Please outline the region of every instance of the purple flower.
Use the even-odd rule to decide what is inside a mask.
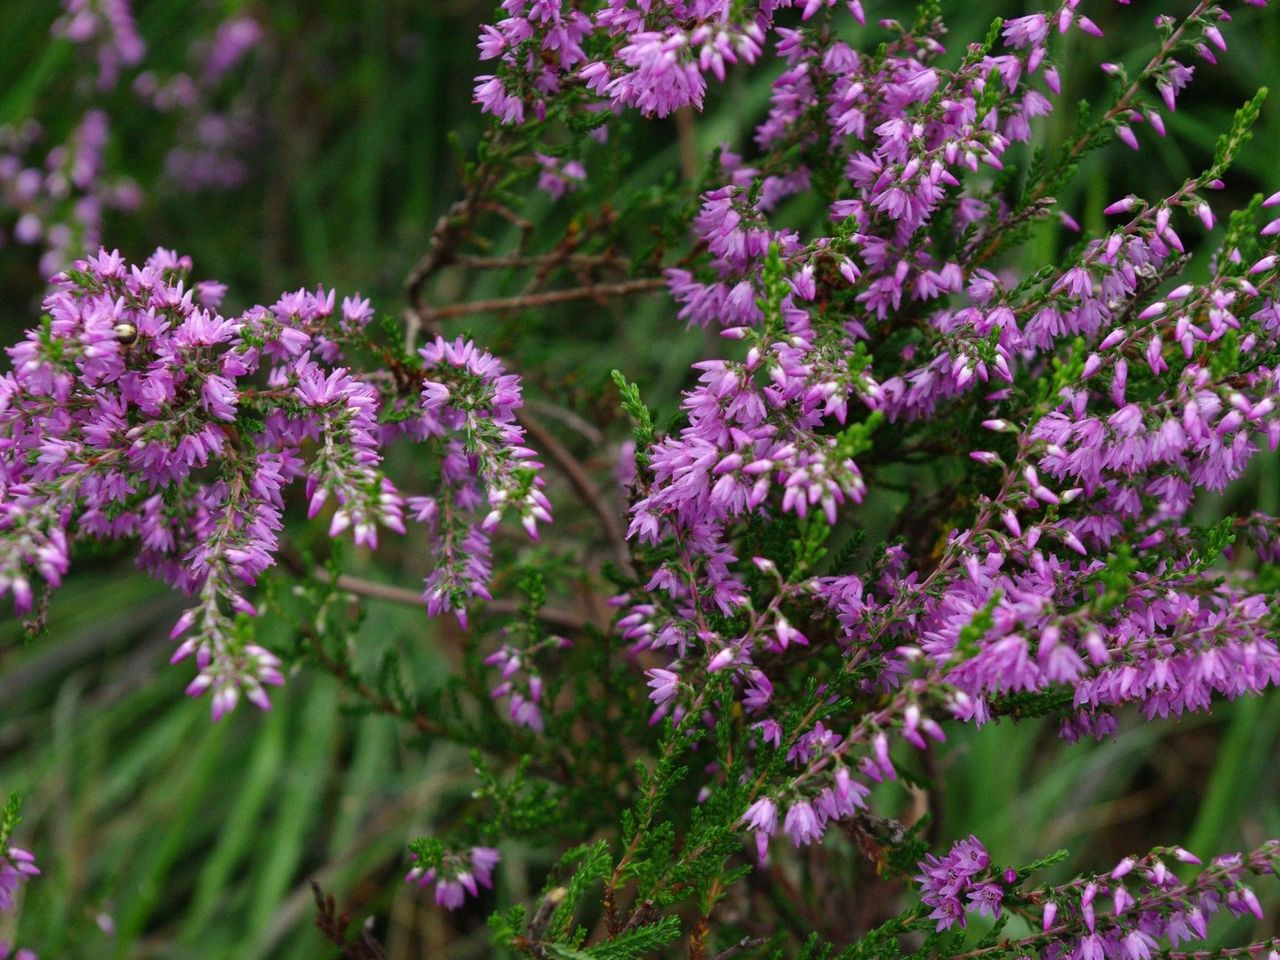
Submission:
[[[783,828],[790,838],[794,846],[798,847],[812,843],[820,839],[824,830],[809,802],[801,800],[792,804],[786,814]]]

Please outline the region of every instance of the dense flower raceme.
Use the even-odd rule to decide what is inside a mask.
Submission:
[[[480,59],[496,63],[496,72],[476,77],[475,101],[505,124],[545,118],[550,107],[570,102],[594,112],[634,108],[644,115],[663,117],[682,107],[702,108],[709,78],[722,81],[731,65],[757,63],[771,38],[789,66],[776,83],[773,114],[757,133],[762,142],[784,135],[801,112],[827,113],[835,134],[860,136],[876,124],[875,114],[904,105],[894,101],[906,93],[906,103],[930,99],[941,75],[920,62],[943,49],[936,36],[924,38],[920,49],[898,48],[905,56],[874,64],[877,73],[864,71],[869,58],[827,35],[818,50],[809,40],[820,32],[781,26],[788,13],[798,10],[800,22],[820,23],[840,9],[861,25],[867,22],[861,0],[754,0],[747,4],[718,0],[599,0],[585,4],[553,0],[504,0],[500,6],[505,17],[483,28],[478,44]],[[985,58],[983,73],[993,66],[1013,94],[1023,71],[1034,72],[1046,64],[1047,38],[1074,28],[1093,35],[1102,35],[1095,22],[1077,10],[1080,0],[1067,0],[1054,9],[1009,20],[1003,35],[1010,48],[1027,50],[1026,56]],[[1016,137],[1046,105],[1040,93],[1005,97],[1012,109],[998,121],[972,112],[962,100],[945,104],[953,119],[989,127],[987,132]],[[1158,88],[1170,111],[1195,68],[1172,58],[1161,66]],[[1212,45],[1221,43],[1221,33],[1211,18],[1195,50],[1208,61],[1213,59]],[[1121,138],[1136,143],[1131,124],[1147,121],[1160,127],[1159,115],[1138,113],[1121,126]],[[1044,79],[1055,91],[1059,85],[1056,68],[1048,67]],[[885,87],[909,81],[906,90],[886,91]],[[990,163],[988,151],[980,148],[973,155]]]
[[[404,498],[380,469],[384,445],[401,436],[439,449],[441,493],[408,500],[418,519],[429,524],[439,548],[425,597],[429,611],[462,610],[469,596],[487,596],[487,534],[510,508],[531,532],[550,515],[533,459],[512,419],[521,402],[518,381],[472,343],[438,341],[424,349],[420,402],[381,395],[383,378],[364,379],[341,363],[341,341],[360,337],[373,312],[367,301],[350,296],[337,311],[334,293],[299,291],[232,317],[217,312],[225,288],[214,282],[189,283],[190,260],[163,250],[136,266],[105,250],[54,279],[44,323],[9,351],[15,369],[0,380],[0,591],[11,594],[20,613],[33,608],[35,573],[54,589],[67,572],[73,542],[84,538],[137,540],[140,565],[195,599],[172,632],[183,639],[173,659],[194,656],[199,671],[188,692],[212,691],[215,717],[231,708],[241,694],[265,708],[264,685],[281,683],[279,663],[270,652],[244,639],[233,618],[256,613],[246,591],[276,559],[287,487],[301,479],[312,516],[331,506],[330,535],[352,530],[357,544],[376,548],[379,526],[403,533]],[[380,423],[380,412],[397,407],[396,424]]]
[[[665,116],[682,105],[702,105],[707,73],[723,80],[726,63],[752,63],[760,56],[764,32],[752,18],[732,19],[727,0],[687,0],[658,4],[611,0],[590,13],[559,0],[504,0],[502,10],[509,15],[494,26],[485,26],[479,44],[481,59],[498,61],[500,72],[476,78],[476,101],[504,122],[513,123],[545,115],[548,99],[577,82],[599,98],[597,106],[612,104],[637,108],[646,115]],[[608,52],[598,57],[587,52],[598,47]]]
[[[981,842],[972,837],[956,843],[944,857],[930,856],[918,866],[922,898],[938,931],[965,924],[968,913],[996,919],[1011,908],[1038,922],[1039,930],[1016,943],[1022,949],[1055,960],[1146,960],[1182,943],[1206,940],[1209,921],[1225,908],[1230,914],[1263,917],[1257,896],[1245,881],[1250,876],[1274,875],[1280,860],[1280,841],[1270,841],[1251,853],[1217,857],[1190,882],[1182,882],[1172,868],[1176,863],[1200,863],[1194,855],[1180,848],[1162,849],[1141,857],[1126,857],[1105,875],[1080,877],[1065,884],[1024,893],[1020,888],[1022,878],[1016,871],[996,869]]]
[[[1183,222],[1211,228],[1224,160],[1158,202],[1123,197],[1105,210],[1119,225],[1029,281],[984,266],[1020,221],[1049,214],[1053,198],[1036,183],[1014,208],[993,176],[1010,145],[1027,140],[1062,84],[1050,37],[1073,28],[1096,35],[1099,29],[1071,3],[1005,23],[996,48],[971,48],[957,69],[940,68],[942,25],[903,31],[874,57],[854,51],[821,26],[780,27],[771,17],[783,4],[758,3],[741,22],[753,61],[770,35],[783,62],[768,117],[756,130],[757,162],[721,151],[722,185],[707,192],[692,225],[704,257],[668,274],[683,319],[745,344],[745,359],[700,361],[697,384],[682,402],[688,425],[647,449],[632,511],[631,538],[665,551],[643,588],[618,596],[622,637],[671,661],[648,669],[654,720],[696,718],[706,709],[706,675],[730,676],[762,746],[785,747],[796,776],[753,800],[743,819],[761,848],[780,830],[802,845],[863,805],[871,782],[895,776],[890,747],[900,739],[920,749],[944,736],[941,718],[985,722],[1007,697],[1039,693],[1060,699],[1065,737],[1111,732],[1114,708],[1134,703],[1152,717],[1206,709],[1212,697],[1256,693],[1280,681],[1274,618],[1246,573],[1224,574],[1213,559],[1258,532],[1240,521],[1216,547],[1188,521],[1197,490],[1218,491],[1242,473],[1260,439],[1278,441],[1277,223],[1235,229],[1208,282],[1173,285],[1183,263]],[[504,63],[498,77],[480,77],[479,100],[506,121],[518,121],[574,73],[611,108],[658,114],[701,102],[701,71],[716,72],[715,39],[700,49],[693,21],[719,22],[732,38],[735,14],[714,4],[650,4],[643,36],[611,32],[634,12],[626,3],[601,4],[594,16],[553,3],[512,3],[506,19],[482,35],[481,52]],[[991,449],[965,448],[990,477],[967,525],[951,530],[930,565],[890,546],[866,575],[783,576],[772,559],[744,552],[744,536],[769,518],[821,516],[830,525],[862,501],[867,485],[857,459],[883,421],[927,441],[930,422],[947,415],[986,425]],[[1114,64],[1103,69],[1124,80],[1111,109],[1091,135],[1135,142],[1139,122],[1157,133],[1193,73],[1187,55],[1213,64],[1227,11],[1204,2],[1184,18],[1161,17],[1162,48],[1131,83]],[[838,731],[835,718],[788,731],[772,699],[812,634],[832,637],[832,620],[845,671],[890,694],[888,705]],[[818,188],[830,198],[828,234],[806,239],[774,216],[780,198]],[[801,20],[834,16],[828,4],[808,3]],[[646,100],[630,93],[643,75]]]

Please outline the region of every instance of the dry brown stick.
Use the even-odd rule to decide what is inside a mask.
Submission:
[[[342,573],[334,583],[338,588],[360,596],[422,608],[424,603],[419,592],[409,589],[362,579]],[[592,623],[587,618],[562,609],[544,607],[538,611],[537,619],[547,626],[559,631],[578,633]],[[512,600],[494,599],[484,603],[483,609],[488,612],[506,615],[518,614],[520,604]],[[316,575],[324,577],[326,573],[319,571]]]
[[[695,113],[691,107],[681,107],[675,113],[675,120],[681,172],[687,183],[697,183],[701,168],[701,158],[698,150],[695,126]]]
[[[605,437],[598,427],[574,411],[550,402],[534,398],[526,398],[525,405],[530,409],[557,421],[572,429],[594,445],[601,446],[605,443]]]
[[[518,254],[487,257],[464,254],[453,256],[451,263],[459,268],[492,269],[534,267],[562,264],[591,267],[604,266],[613,266],[619,269],[625,268],[625,263],[609,253],[603,254],[576,254],[562,255],[558,253],[547,254]]]
[[[754,937],[746,936],[737,942],[731,945],[716,955],[712,960],[728,960],[739,953],[745,950],[752,949],[767,942],[765,938]]]
[[[405,291],[412,308],[412,314],[418,321],[430,325],[430,306],[425,297],[425,283],[435,271],[451,262],[457,254],[457,248],[473,225],[478,215],[486,206],[486,195],[492,191],[500,178],[501,172],[498,165],[491,162],[482,166],[468,182],[464,197],[453,204],[437,221],[429,238],[426,252],[406,277]],[[499,134],[491,134],[496,143]]]
[[[517,418],[537,447],[545,451],[564,475],[580,498],[598,518],[615,561],[627,576],[633,576],[634,572],[625,532],[617,514],[607,501],[588,472],[573,454],[534,416],[527,409],[518,409],[516,413]]]
[[[424,306],[416,311],[423,322],[427,324],[452,317],[489,312],[507,312],[581,300],[604,300],[608,298],[647,292],[663,287],[666,283],[665,277],[648,277],[609,284],[598,284],[590,286],[528,294],[512,297],[469,301],[436,308]]]

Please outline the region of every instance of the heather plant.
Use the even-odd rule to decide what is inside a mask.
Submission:
[[[48,630],[61,586],[90,551],[123,551],[182,598],[170,624],[173,669],[222,727],[243,700],[266,712],[310,672],[335,678],[348,708],[402,726],[425,752],[451,744],[470,758],[465,792],[404,847],[394,868],[444,911],[488,913],[489,952],[538,958],[734,957],[1140,960],[1280,955],[1263,903],[1280,862],[1280,841],[1260,834],[1242,851],[1187,849],[1179,835],[1068,874],[1053,849],[1032,862],[998,863],[989,836],[946,840],[940,797],[964,756],[951,743],[1042,720],[1073,751],[1271,692],[1280,679],[1280,526],[1263,504],[1233,495],[1250,465],[1280,444],[1280,192],[1233,201],[1232,171],[1261,117],[1266,89],[1241,104],[1202,165],[1169,190],[1065,207],[1089,155],[1117,143],[1148,160],[1232,42],[1233,18],[1263,17],[1264,2],[1163,4],[1157,17],[1073,0],[992,24],[983,36],[951,37],[941,6],[826,0],[505,0],[479,35],[474,101],[489,123],[462,161],[461,194],[425,238],[397,304],[307,287],[247,309],[181,252],[92,250],[57,271],[0,384],[0,585],[35,638]],[[623,350],[589,401],[558,395],[555,352],[535,343],[546,317],[589,318],[640,297],[659,298],[669,331],[693,327],[702,352],[666,416]],[[673,116],[684,135],[738,73],[767,75],[769,94],[747,144],[682,154],[682,182],[651,189],[632,183],[634,131]],[[128,5],[70,7],[63,30],[95,43],[102,82],[133,60]],[[363,925],[317,884],[315,926],[347,958],[386,957],[393,927],[375,908]],[[417,676],[399,643],[360,631],[370,603],[412,605],[444,676]],[[13,910],[36,858],[7,842],[20,827],[16,799],[0,821],[0,910]],[[252,21],[230,19],[198,60],[213,83],[261,38]],[[1102,73],[1104,100],[1080,104],[1060,145],[1043,132],[1076,74]],[[1125,24],[1140,49],[1100,54],[1101,23]],[[495,296],[461,297],[458,276],[506,277]],[[391,555],[414,588],[369,573],[370,559]],[[1041,258],[1047,228],[1070,238]]]

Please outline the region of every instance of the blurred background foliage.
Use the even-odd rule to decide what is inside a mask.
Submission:
[[[314,877],[357,917],[373,915],[391,957],[480,956],[489,951],[482,919],[492,909],[529,895],[558,851],[505,848],[496,892],[450,916],[398,879],[407,867],[406,842],[448,819],[474,788],[470,759],[457,747],[426,741],[391,717],[351,713],[337,681],[310,669],[293,675],[267,715],[244,709],[211,727],[207,703],[182,697],[187,672],[166,665],[180,600],[133,571],[128,557],[82,551],[41,636],[29,640],[11,617],[0,626],[0,787],[27,797],[19,839],[38,854],[45,875],[29,887],[20,938],[49,958],[308,958],[324,955],[307,881]],[[435,221],[460,194],[459,161],[486,125],[470,101],[477,25],[492,13],[489,0],[136,0],[150,68],[162,74],[184,69],[192,46],[228,15],[250,14],[265,27],[265,38],[238,76],[260,110],[252,138],[242,146],[253,175],[237,190],[185,193],[163,175],[178,119],[142,109],[125,84],[103,102],[113,120],[110,165],[133,176],[147,192],[140,211],[109,216],[104,237],[132,259],[160,244],[193,255],[198,275],[228,282],[231,306],[272,301],[280,291],[319,284],[366,294],[386,314],[403,308],[403,283]],[[1272,694],[1173,724],[1124,717],[1120,737],[1100,744],[1063,745],[1049,722],[1033,721],[954,730],[926,777],[937,842],[977,832],[998,861],[1019,863],[1063,846],[1074,853],[1060,871],[1109,866],[1125,853],[1179,841],[1201,855],[1241,848],[1280,833],[1280,698]],[[620,365],[667,423],[705,336],[683,328],[662,296],[604,308],[589,302],[556,310],[471,320],[470,330],[497,353],[521,354],[538,391],[622,437],[607,370]],[[1250,9],[1225,31],[1232,47],[1220,66],[1203,65],[1162,141],[1141,130],[1142,153],[1117,145],[1092,154],[1059,202],[1088,229],[1101,223],[1101,207],[1128,192],[1157,197],[1206,163],[1233,110],[1262,85],[1280,86],[1280,13]],[[627,172],[627,188],[692,198],[680,161],[709,155],[720,142],[747,149],[778,67],[766,60],[760,70],[735,73],[680,139],[674,122],[630,122],[587,162],[593,172],[610,152]],[[51,0],[3,0],[0,9],[0,125],[36,117],[56,143],[79,121],[86,93],[74,83],[76,49],[48,32],[60,6]],[[1066,50],[1062,106],[1040,133],[1044,143],[1062,142],[1075,126],[1075,100],[1106,96],[1098,59],[1143,62],[1156,45],[1151,16],[1172,4],[1098,2],[1085,5],[1107,34],[1077,67]],[[362,658],[394,645],[412,685],[424,692],[442,684],[452,627],[407,606],[365,601],[355,649]],[[1280,187],[1279,89],[1222,195],[1221,210]],[[43,286],[32,250],[11,244],[0,248],[0,323],[7,343],[35,321]],[[1036,4],[945,2],[955,54],[997,15],[1031,11]],[[445,272],[431,292],[435,303],[513,292],[518,277]],[[349,566],[375,579],[414,587],[412,543],[349,559]],[[1274,513],[1280,505],[1276,459],[1264,456],[1230,496]],[[1056,221],[1046,222],[1008,263],[1048,263],[1072,238]],[[524,216],[563,232],[568,214],[531,190]],[[815,900],[831,892],[819,885],[844,850],[794,877]],[[911,16],[908,4],[871,0],[870,16]],[[577,209],[600,209],[605,188],[588,185]],[[1187,230],[1204,267],[1214,239]],[[865,880],[843,878],[857,910]],[[642,208],[628,228],[642,241],[648,229]],[[607,476],[611,452],[601,447],[592,463]]]

